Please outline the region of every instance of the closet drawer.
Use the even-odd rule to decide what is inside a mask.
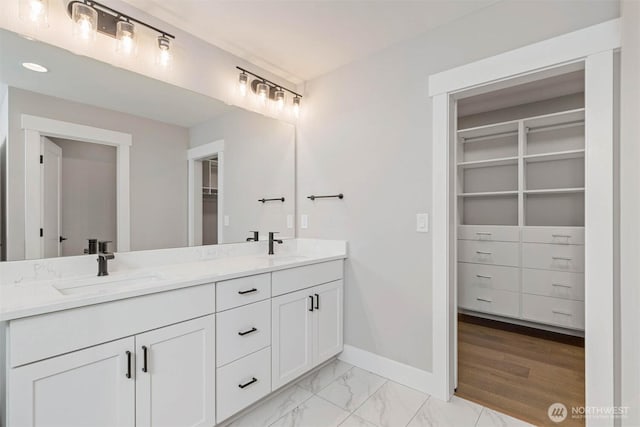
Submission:
[[[341,279],[343,278],[343,260],[337,260],[273,272],[272,275],[272,293],[274,297],[280,295],[298,290]]]
[[[584,330],[584,303],[580,301],[575,301],[557,298],[525,294],[523,297],[523,307],[522,314],[524,319],[573,329]]]
[[[523,268],[523,293],[567,299],[573,300],[584,301],[584,273],[576,273],[556,271],[531,269]]]
[[[523,267],[538,269],[577,272],[584,272],[584,246],[572,245],[561,245],[530,243],[523,243]]]
[[[221,311],[240,306],[263,300],[271,297],[271,273],[267,273],[218,282],[216,285],[217,306],[216,307],[217,311]]]
[[[270,345],[271,341],[271,301],[267,300],[220,313],[217,315],[216,330],[216,347],[217,351],[216,366],[219,367]]]
[[[522,241],[532,243],[566,244],[579,245],[584,245],[585,240],[584,231],[584,227],[571,227],[567,228],[549,227],[524,227],[522,233]]]
[[[217,369],[216,384],[216,394],[217,422],[219,423],[267,395],[271,390],[271,348],[269,347],[245,357],[221,368]]]
[[[506,291],[519,292],[519,275],[520,269],[516,267],[509,267],[488,265],[465,263],[458,262],[458,286],[470,288],[508,290]]]
[[[488,313],[512,317],[518,317],[520,312],[520,294],[516,292],[505,291],[492,289],[484,289],[463,287],[458,289],[458,306],[463,308],[480,312]]]
[[[463,240],[495,241],[514,242],[519,242],[520,238],[519,227],[493,226],[464,226],[458,226],[458,239]]]
[[[458,243],[458,261],[476,263],[519,267],[519,243],[511,242],[490,242],[480,241],[460,240]]]

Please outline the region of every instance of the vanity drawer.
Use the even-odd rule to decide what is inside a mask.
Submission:
[[[584,302],[543,296],[525,294],[523,297],[523,318],[527,320],[574,329],[584,330]]]
[[[217,421],[219,423],[224,420],[262,398],[271,392],[271,348],[269,347],[234,362],[221,368],[217,369],[216,393]]]
[[[248,304],[267,299],[271,297],[271,276],[269,272],[262,274],[239,278],[216,283],[217,307],[218,312]]]
[[[329,282],[342,279],[343,277],[343,260],[332,261],[300,267],[272,272],[272,293],[274,297],[283,294]]]
[[[524,227],[522,233],[522,241],[532,243],[566,244],[577,245],[584,245],[585,240],[584,227],[570,227],[566,228],[550,227]]]
[[[518,317],[520,312],[520,294],[516,292],[505,291],[492,289],[482,289],[476,288],[462,287],[458,289],[458,306],[463,308],[480,312],[488,313],[512,317]]]
[[[469,226],[463,225],[458,227],[458,239],[463,240],[495,241],[514,242],[519,242],[520,238],[520,232],[518,227],[492,226]]]
[[[568,272],[531,269],[523,268],[523,292],[529,294],[574,300],[584,301],[584,274]]]
[[[271,341],[271,300],[266,300],[217,314],[216,331],[216,347],[217,351],[216,366],[220,367],[270,345]]]
[[[509,267],[488,265],[465,263],[458,262],[458,281],[459,287],[505,290],[515,292],[519,292],[519,275],[520,269],[516,267]]]
[[[584,272],[584,246],[572,245],[561,245],[533,243],[523,243],[523,267],[529,268],[561,271],[580,272]]]
[[[519,243],[511,242],[494,242],[478,241],[460,240],[458,243],[458,261],[465,262],[498,265],[519,267]]]

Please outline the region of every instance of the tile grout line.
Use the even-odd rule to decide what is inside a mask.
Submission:
[[[429,400],[430,400],[431,396],[430,394],[427,394],[427,397],[424,402],[420,405],[416,411],[410,419],[405,426],[405,427],[410,425],[411,423],[416,417],[422,409],[422,407],[423,409]]]

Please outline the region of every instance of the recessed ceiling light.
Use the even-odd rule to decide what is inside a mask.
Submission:
[[[48,72],[48,69],[45,67],[35,63],[26,62],[22,63],[22,66],[27,69],[35,72],[44,73]]]

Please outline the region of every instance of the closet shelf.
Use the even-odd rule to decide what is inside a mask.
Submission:
[[[580,108],[578,109],[570,110],[548,114],[524,119],[524,127],[529,128],[533,130],[537,128],[543,128],[567,124],[584,121],[585,117],[585,108]]]
[[[457,164],[457,166],[464,169],[473,168],[477,168],[494,166],[513,165],[518,164],[518,157],[516,156],[514,157],[508,157],[491,159],[485,160],[473,161],[461,162]]]
[[[576,150],[572,150],[553,152],[544,153],[527,155],[524,156],[525,161],[530,163],[533,162],[538,162],[560,160],[579,158],[584,158],[585,154],[585,149],[578,149]]]
[[[505,122],[458,130],[457,134],[462,143],[473,142],[490,139],[505,137],[518,134],[518,121],[511,121],[509,122]]]
[[[505,191],[485,192],[465,193],[461,193],[457,195],[460,197],[484,197],[507,196],[514,196],[518,195],[518,190],[513,190],[515,191]]]
[[[524,194],[529,194],[533,195],[540,194],[563,194],[576,193],[580,193],[585,191],[585,187],[577,187],[573,188],[565,188],[549,189],[527,190],[524,191]]]

